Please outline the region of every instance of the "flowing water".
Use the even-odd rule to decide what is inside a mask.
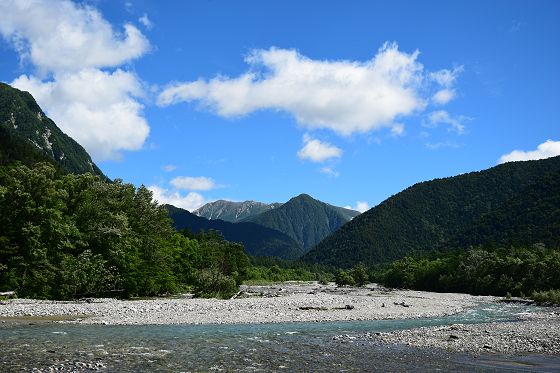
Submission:
[[[490,356],[475,358],[466,354],[453,354],[440,351],[385,344],[373,341],[357,341],[353,343],[338,343],[331,337],[341,334],[355,334],[459,323],[463,324],[499,321],[514,321],[519,314],[532,311],[530,307],[515,305],[500,305],[492,304],[479,307],[454,316],[424,319],[347,322],[261,324],[243,325],[167,325],[129,326],[78,325],[64,324],[10,325],[0,328],[0,371],[88,371],[97,370],[105,372],[176,372],[241,371],[251,372],[272,371],[349,371],[413,371],[426,372],[439,371],[472,372],[533,370],[537,371],[559,369],[560,360],[536,356],[517,357],[507,356]]]

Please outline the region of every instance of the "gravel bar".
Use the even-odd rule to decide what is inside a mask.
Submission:
[[[115,325],[182,324],[213,324],[307,322],[396,319],[432,317],[455,314],[484,302],[492,302],[497,298],[450,293],[437,293],[403,290],[389,290],[374,284],[362,288],[348,287],[337,287],[333,284],[321,285],[315,282],[297,283],[291,282],[265,286],[242,286],[241,291],[235,299],[224,300],[212,299],[194,299],[188,296],[173,298],[160,298],[143,300],[91,299],[69,302],[23,299],[16,299],[0,302],[0,317],[3,322],[9,322],[9,318],[19,319],[29,317],[49,319],[57,318],[56,322]]]

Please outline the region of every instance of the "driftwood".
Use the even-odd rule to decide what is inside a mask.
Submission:
[[[328,310],[327,308],[323,307],[306,306],[302,306],[298,308],[301,310],[319,310],[324,311]]]
[[[394,302],[394,305],[399,305],[405,307],[409,307],[411,306],[407,304],[403,301],[399,303],[398,302]]]
[[[15,295],[15,291],[10,291],[6,292],[0,292],[0,296],[11,296]]]
[[[232,299],[236,299],[240,294],[241,296],[242,291],[240,291],[238,292],[231,297],[230,300]]]

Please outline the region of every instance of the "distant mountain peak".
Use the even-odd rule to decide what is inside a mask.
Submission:
[[[195,215],[207,218],[213,220],[222,220],[234,223],[242,221],[261,213],[275,208],[281,205],[277,203],[269,204],[264,203],[251,200],[240,202],[222,200],[218,200],[206,204],[193,212]]]
[[[165,205],[167,209],[176,229],[188,228],[191,232],[196,233],[202,231],[215,230],[219,231],[223,234],[224,238],[233,242],[241,242],[244,246],[247,253],[257,256],[272,256],[284,259],[295,259],[303,254],[302,248],[293,239],[281,232],[250,222],[242,222],[234,223],[222,220],[211,220],[201,217],[182,209],[169,205]]]
[[[335,231],[344,224],[359,214],[359,212],[331,205],[315,199],[308,194],[302,193],[275,209],[267,211],[247,219],[246,220],[277,230],[286,234],[295,240],[306,250],[310,248]]]

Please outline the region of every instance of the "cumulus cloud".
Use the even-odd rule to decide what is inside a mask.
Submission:
[[[442,105],[447,103],[454,99],[456,95],[455,90],[451,89],[442,89],[438,91],[437,91],[432,98],[433,101],[438,104]]]
[[[515,161],[522,161],[543,159],[560,155],[560,141],[554,141],[549,139],[543,143],[539,144],[536,150],[526,151],[519,150],[515,150],[507,154],[501,156],[498,163],[503,163]]]
[[[160,94],[158,100],[159,105],[164,106],[182,102],[196,102],[224,117],[240,116],[262,109],[285,111],[293,115],[302,126],[311,129],[329,129],[343,135],[369,131],[392,126],[395,120],[422,110],[426,107],[429,97],[423,97],[423,88],[427,82],[450,90],[458,71],[444,70],[426,75],[422,64],[417,61],[419,52],[407,53],[400,51],[396,43],[386,43],[371,60],[363,62],[345,61],[311,60],[294,50],[274,48],[266,50],[255,50],[244,59],[250,67],[246,73],[234,78],[219,76],[209,80],[200,79],[196,81],[169,84]]]
[[[365,201],[357,201],[355,207],[349,206],[344,206],[344,208],[353,210],[358,211],[361,213],[362,213],[370,209],[369,203]]]
[[[331,177],[337,177],[340,175],[339,172],[330,167],[326,166],[324,167],[322,167],[319,171],[322,173],[327,175]]]
[[[462,117],[453,117],[446,111],[442,110],[438,110],[430,113],[428,117],[429,123],[426,125],[429,127],[435,127],[441,123],[449,125],[450,130],[454,131],[458,134],[463,134],[465,131],[465,126],[462,122],[468,118]]]
[[[177,177],[171,180],[170,184],[177,189],[182,190],[199,191],[203,191],[210,190],[216,188],[216,184],[214,182],[211,178],[203,177],[188,177],[180,176],[182,177]]]
[[[130,24],[125,24],[123,32],[116,32],[112,27],[95,8],[85,5],[79,5],[69,1],[37,0],[33,1],[5,0],[0,3],[0,33],[16,47],[21,57],[28,59],[42,71],[67,71],[98,67],[114,67],[142,56],[149,48],[149,42],[137,28]]]
[[[118,67],[144,55],[150,48],[149,42],[137,28],[130,24],[125,24],[122,30],[115,30],[94,7],[65,0],[53,1],[45,0],[25,1],[7,0],[0,2],[0,34],[15,49],[23,63],[30,63],[37,71],[31,75],[23,75],[13,81],[12,85],[28,91],[35,96],[39,104],[65,132],[82,144],[96,160],[117,159],[121,150],[136,150],[142,147],[149,133],[149,127],[142,114],[143,105],[138,100],[143,94],[142,84],[137,76]]]
[[[307,159],[313,162],[323,162],[331,158],[339,158],[342,154],[342,150],[339,148],[326,142],[321,142],[320,140],[311,138],[307,133],[303,138],[304,144],[303,148],[299,150],[297,154],[299,158],[303,160]]]
[[[149,133],[149,127],[142,115],[142,105],[133,98],[142,94],[142,89],[137,79],[133,74],[120,70],[110,73],[95,69],[87,69],[74,73],[58,73],[55,80],[44,82],[33,76],[22,75],[11,83],[17,88],[31,92],[38,102],[40,106],[46,108],[47,113],[59,126],[62,130],[81,144],[94,158],[100,160],[119,159],[121,150],[138,150],[142,147]]]
[[[370,209],[368,202],[362,201],[357,201],[356,205],[355,210],[360,212],[362,213]]]
[[[153,194],[154,199],[160,204],[169,204],[189,211],[193,211],[205,204],[206,202],[205,198],[201,194],[194,192],[190,192],[184,196],[177,191],[173,191],[153,185],[148,187],[148,188]]]

